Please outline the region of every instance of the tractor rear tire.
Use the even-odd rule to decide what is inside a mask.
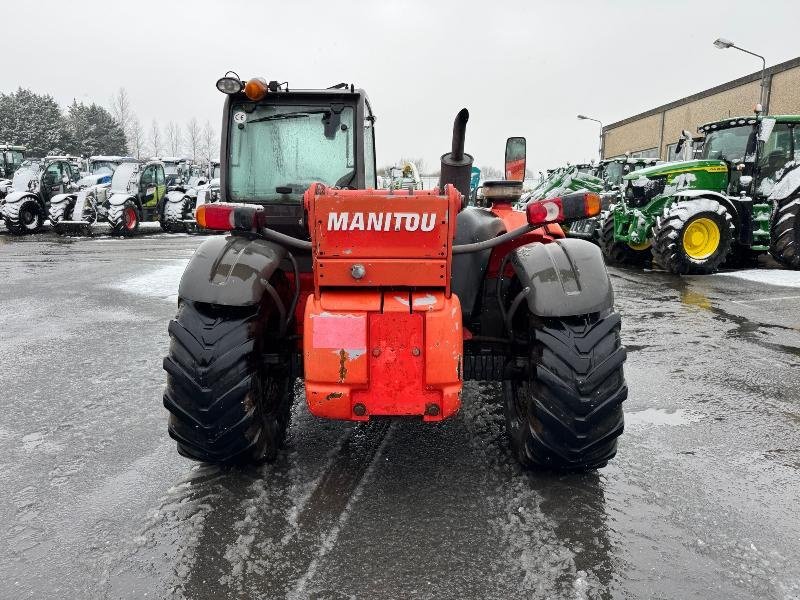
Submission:
[[[114,235],[131,236],[138,231],[141,219],[141,212],[134,201],[129,199],[123,205],[112,205],[108,211],[108,220]]]
[[[775,260],[792,269],[800,269],[800,193],[796,193],[778,202],[772,219],[770,252]]]
[[[44,221],[44,213],[41,206],[36,200],[30,199],[26,199],[19,203],[16,203],[6,206],[5,219],[5,225],[11,234],[18,235],[37,233],[42,229]]]
[[[706,197],[676,202],[666,210],[655,232],[654,253],[664,269],[675,274],[710,274],[716,272],[728,257],[734,240],[734,226],[732,218],[726,208],[715,200]]]
[[[503,393],[507,435],[512,453],[524,468],[583,471],[601,468],[616,454],[618,438],[624,430],[622,403],[627,397],[628,391],[623,372],[626,351],[620,340],[620,315],[609,309],[601,313],[565,318],[538,318],[530,315],[531,350],[527,369],[509,370],[503,385]]]
[[[286,364],[266,365],[262,353],[272,350],[267,346],[276,339],[275,327],[276,312],[267,306],[231,307],[217,306],[181,300],[176,318],[170,322],[169,332],[171,340],[169,354],[164,360],[164,368],[168,374],[163,402],[170,414],[168,429],[170,436],[176,440],[178,453],[186,457],[207,463],[257,463],[273,460],[282,446],[288,426],[292,399],[290,376]]]
[[[613,215],[609,214],[606,218],[603,219],[598,228],[599,232],[599,236],[598,243],[608,264],[644,266],[650,263],[652,259],[652,254],[649,248],[641,250],[634,249],[628,243],[614,240],[614,224]]]
[[[188,231],[183,221],[191,210],[189,199],[184,198],[181,203],[171,202],[165,202],[163,208],[160,223],[162,230],[168,233],[175,233]]]

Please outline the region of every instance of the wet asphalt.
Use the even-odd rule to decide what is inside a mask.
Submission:
[[[167,323],[174,314],[179,273],[202,237],[162,234],[150,227],[135,239],[95,237],[60,239],[48,233],[21,239],[0,235],[0,598],[499,598],[800,598],[800,274],[797,287],[764,284],[726,275],[678,278],[659,272],[610,268],[628,352],[626,426],[615,461],[594,474],[568,475],[521,472],[507,456],[495,385],[468,383],[460,415],[435,427],[411,421],[378,421],[360,426],[311,418],[298,388],[286,451],[270,466],[234,470],[198,465],[178,456],[166,432],[161,361],[168,348]]]

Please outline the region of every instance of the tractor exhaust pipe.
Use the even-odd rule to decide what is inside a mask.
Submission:
[[[469,197],[470,191],[470,181],[473,158],[470,154],[464,153],[466,128],[469,117],[468,109],[462,108],[457,115],[454,122],[451,152],[441,156],[440,189],[444,189],[446,184],[453,184],[465,198]]]

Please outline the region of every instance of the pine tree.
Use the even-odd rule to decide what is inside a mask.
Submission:
[[[68,110],[67,121],[67,151],[73,154],[94,155],[118,155],[125,154],[126,144],[125,136],[119,124],[105,108],[96,104],[86,105],[74,101]]]
[[[17,91],[10,94],[0,94],[0,143],[6,142],[25,145],[30,156],[44,156],[50,151],[64,147],[66,140],[66,120],[57,103],[50,95],[39,95],[20,87]]]

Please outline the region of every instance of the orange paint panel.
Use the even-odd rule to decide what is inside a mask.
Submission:
[[[425,380],[428,385],[455,384],[461,382],[463,378],[463,337],[460,301],[456,295],[452,295],[449,299],[442,298],[443,304],[442,309],[426,312],[426,361]]]
[[[320,305],[323,311],[331,311],[355,309],[363,311],[379,311],[381,306],[381,293],[373,289],[368,290],[348,290],[344,291],[334,290],[328,290],[320,299]]]
[[[326,260],[318,259],[316,272],[318,285],[322,287],[337,286],[376,287],[383,286],[398,286],[445,287],[448,281],[447,260],[423,260],[379,259],[358,261],[336,259]],[[352,274],[352,267],[357,264],[363,266],[365,273],[361,279],[355,279]]]
[[[460,406],[461,382],[461,358],[463,351],[460,304],[456,296],[446,297],[442,290],[422,291],[413,293],[385,291],[381,303],[383,311],[361,311],[360,307],[371,301],[364,292],[354,290],[350,292],[337,292],[335,298],[328,298],[328,292],[323,292],[320,299],[309,298],[305,318],[304,356],[307,401],[312,414],[327,418],[364,420],[372,416],[419,416],[428,421],[437,421],[454,414]],[[335,318],[335,314],[346,320],[355,315],[365,315],[367,319],[367,344],[364,352],[355,352],[342,348],[319,348],[313,343],[314,329],[320,317]],[[358,404],[364,408],[366,414],[356,416],[354,408]],[[416,300],[420,305],[411,310],[410,305]],[[325,332],[324,339],[335,332]]]
[[[449,227],[448,203],[446,197],[418,197],[401,194],[390,195],[366,192],[357,196],[326,195],[318,197],[315,203],[315,251],[318,256],[353,258],[365,257],[372,258],[429,258],[446,256]]]

